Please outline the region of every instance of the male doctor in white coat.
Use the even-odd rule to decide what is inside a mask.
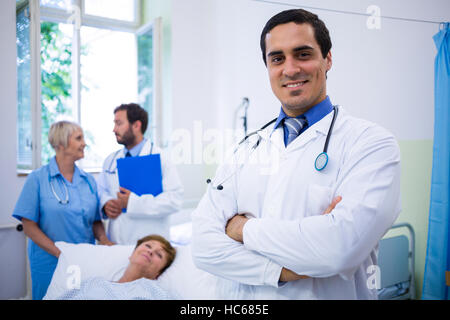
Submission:
[[[110,218],[107,232],[110,240],[118,244],[134,244],[139,239],[150,234],[157,234],[169,239],[170,234],[169,215],[178,211],[181,207],[183,191],[175,166],[170,163],[169,157],[150,141],[144,137],[148,122],[148,112],[137,104],[131,103],[118,106],[114,111],[114,131],[118,143],[124,145],[124,148],[110,154],[105,160],[102,172],[97,179],[100,202],[100,207],[104,217]],[[160,154],[161,160],[163,192],[156,196],[149,194],[140,196],[126,189],[119,186],[117,170],[117,159],[132,156],[143,156],[151,154]],[[123,213],[122,209],[127,209]]]
[[[327,28],[317,16],[300,8],[279,13],[268,21],[261,35],[261,48],[273,92],[282,103],[278,118],[239,145],[232,160],[219,167],[205,194],[193,214],[193,257],[197,266],[218,276],[218,294],[219,298],[248,299],[377,299],[378,280],[377,255],[378,242],[395,221],[400,211],[400,155],[398,145],[392,134],[376,124],[350,116],[343,107],[335,108],[326,92],[326,75],[332,65],[331,42]],[[329,141],[327,150],[328,159],[318,157],[324,150],[328,135]],[[331,204],[333,211],[325,210]]]

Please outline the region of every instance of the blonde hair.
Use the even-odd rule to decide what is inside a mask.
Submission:
[[[59,121],[52,124],[49,131],[48,136],[48,140],[50,144],[55,151],[57,150],[59,146],[63,146],[65,149],[68,145],[71,134],[79,129],[82,130],[80,126],[76,123],[64,120],[65,121]]]
[[[170,265],[171,265],[175,258],[176,254],[176,249],[163,237],[159,235],[156,235],[152,234],[154,235],[149,235],[145,237],[138,240],[135,249],[143,243],[152,240],[158,241],[161,245],[163,249],[167,254],[167,262],[160,272],[161,275]]]

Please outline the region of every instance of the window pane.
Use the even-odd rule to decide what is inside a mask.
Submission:
[[[135,21],[135,11],[136,1],[132,0],[85,0],[84,5],[84,13],[90,15],[98,16],[107,18],[128,21]]]
[[[73,0],[40,0],[40,6],[55,8],[62,9],[66,10],[66,9],[70,8],[71,2]]]
[[[153,139],[153,117],[151,116],[153,113],[153,52],[152,48],[153,46],[153,30],[151,29],[142,34],[137,36],[138,52],[138,88],[139,96],[138,101],[143,108],[146,109],[149,115],[149,124],[146,133],[146,137]]]
[[[42,80],[41,87],[42,145],[41,155],[42,163],[46,164],[50,158],[54,155],[54,151],[48,142],[48,132],[52,123],[63,118],[67,118],[71,119],[73,114],[71,94],[72,78],[71,65],[72,67],[72,33],[73,27],[67,24],[48,22],[41,22],[41,76]]]
[[[32,169],[32,125],[31,102],[31,85],[30,80],[31,76],[30,61],[30,39],[29,34],[30,23],[25,13],[29,9],[24,9],[17,15],[16,26],[17,63],[17,83],[18,115],[18,128],[17,137],[18,141],[17,166],[18,169]]]
[[[123,103],[137,102],[137,55],[135,34],[88,27],[81,27],[81,34],[82,47],[85,54],[81,56],[81,80],[82,84],[81,99],[81,124],[84,130],[87,145],[85,157],[82,161],[83,168],[98,168],[102,166],[103,161],[109,153],[122,147],[118,145],[113,132],[113,109]]]

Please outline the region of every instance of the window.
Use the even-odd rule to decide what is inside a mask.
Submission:
[[[32,119],[31,108],[31,85],[30,81],[31,67],[30,40],[29,8],[25,6],[17,8],[16,31],[17,59],[17,80],[18,122],[17,143],[18,147],[17,152],[17,165],[18,169],[29,169],[32,165],[32,132],[31,123]]]
[[[55,154],[48,142],[48,129],[53,122],[63,119],[68,119],[80,123],[84,131],[86,141],[85,158],[79,161],[79,165],[86,170],[98,170],[102,165],[104,158],[112,151],[119,148],[112,133],[114,108],[122,103],[139,102],[150,114],[149,128],[146,133],[147,137],[153,138],[155,129],[153,113],[157,95],[155,90],[158,68],[153,67],[159,63],[155,49],[159,47],[155,42],[154,32],[159,29],[153,24],[140,27],[137,13],[140,2],[133,0],[30,0],[17,2],[17,17],[18,123],[17,141],[18,145],[18,170],[32,170],[46,163]]]

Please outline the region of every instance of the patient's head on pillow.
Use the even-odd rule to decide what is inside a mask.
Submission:
[[[150,279],[155,279],[169,267],[175,259],[176,251],[169,242],[164,237],[157,235],[149,235],[137,241],[136,246],[132,254],[129,258],[130,262],[124,274],[124,277],[128,278],[128,281],[133,278],[139,278],[144,277]]]

